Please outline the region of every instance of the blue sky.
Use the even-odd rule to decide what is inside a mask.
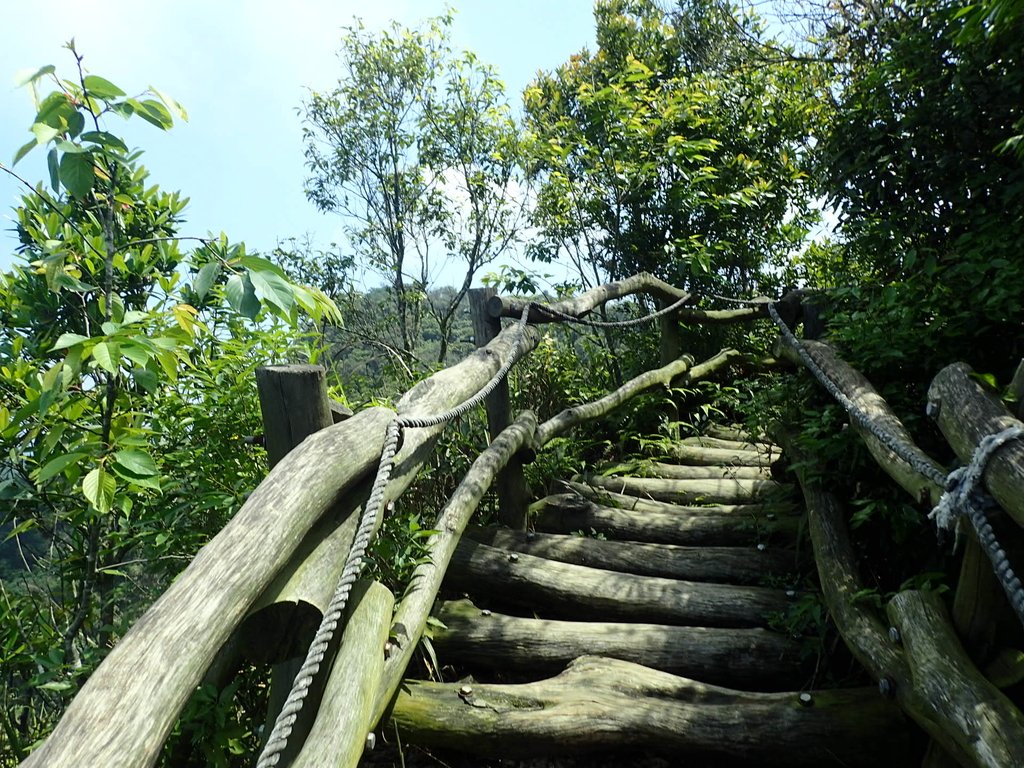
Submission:
[[[446,3],[433,0],[378,0],[369,4],[344,0],[213,0],[177,0],[173,2],[52,0],[46,3],[4,3],[0,28],[0,157],[8,165],[15,151],[32,136],[27,132],[35,113],[27,90],[14,88],[16,73],[51,63],[70,77],[75,62],[62,45],[73,36],[87,68],[133,93],[151,84],[174,96],[188,110],[190,119],[165,134],[141,121],[111,123],[109,128],[146,152],[143,162],[151,172],[151,181],[168,190],[179,190],[191,199],[181,234],[196,235],[222,231],[255,249],[271,249],[279,239],[307,234],[321,244],[342,240],[340,219],[319,214],[303,195],[304,166],[298,108],[308,89],[330,89],[339,72],[336,55],[340,30],[359,15],[370,28],[381,28],[394,19],[409,27],[444,10]],[[454,46],[472,50],[484,61],[496,67],[514,103],[538,69],[551,70],[584,47],[593,47],[592,0],[464,0],[448,4],[457,10],[452,34]],[[8,266],[16,241],[10,231],[20,189],[6,174],[0,174],[0,266]],[[44,154],[36,151],[14,169],[33,182],[45,178]]]

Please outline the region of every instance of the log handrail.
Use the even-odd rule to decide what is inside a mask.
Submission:
[[[184,705],[253,605],[287,566],[319,521],[346,528],[340,539],[350,538],[354,509],[367,482],[380,453],[386,429],[395,412],[375,406],[313,434],[280,460],[224,529],[213,538],[119,642],[76,695],[48,739],[22,763],[26,766],[67,766],[90,765],[137,767],[152,766]],[[529,326],[520,334],[510,325],[485,347],[413,386],[395,405],[399,416],[414,418],[437,413],[469,399],[509,358],[525,354],[537,344],[538,334]],[[396,459],[393,482],[384,501],[391,501],[406,488],[431,451],[443,427],[431,427],[406,434]],[[582,315],[606,301],[642,292],[679,301],[685,293],[643,274],[578,297],[569,309]],[[337,506],[341,513],[332,523],[330,513]]]

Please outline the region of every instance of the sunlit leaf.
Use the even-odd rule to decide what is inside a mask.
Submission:
[[[89,337],[73,333],[63,333],[58,339],[52,348],[52,350],[58,350],[63,349],[88,341]]]
[[[116,464],[124,471],[136,477],[148,477],[158,474],[159,470],[153,458],[145,451],[134,449],[118,450],[114,455]]]
[[[113,374],[117,373],[119,367],[120,357],[120,351],[117,343],[108,341],[96,344],[91,353],[94,360],[104,369]]]
[[[102,99],[107,100],[121,97],[126,95],[124,91],[106,79],[96,75],[87,75],[84,79],[84,85],[87,92],[93,96]]]
[[[83,494],[89,503],[100,513],[108,513],[112,507],[116,490],[116,481],[113,475],[106,471],[101,467],[96,467],[87,474],[83,480],[82,486]]]
[[[77,452],[73,452],[55,458],[45,464],[36,474],[35,478],[37,483],[41,484],[62,472],[68,467],[88,457],[88,454]]]
[[[60,158],[59,171],[60,181],[74,197],[80,199],[85,197],[92,188],[95,176],[91,155],[66,153]]]

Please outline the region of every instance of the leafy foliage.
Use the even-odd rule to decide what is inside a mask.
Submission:
[[[337,317],[337,309],[320,291],[290,283],[278,266],[220,237],[186,254],[176,233],[186,199],[150,184],[138,156],[105,126],[110,117],[138,117],[164,130],[185,111],[171,98],[152,88],[133,98],[106,79],[87,72],[72,43],[78,77],[62,80],[53,67],[40,68],[30,80],[38,110],[32,125],[33,141],[18,150],[18,160],[37,147],[47,149],[51,191],[32,185],[16,212],[20,262],[0,279],[0,496],[4,501],[3,613],[0,617],[3,704],[0,725],[11,754],[18,759],[48,731],[70,697],[142,608],[237,508],[262,471],[262,459],[241,438],[258,430],[252,370],[257,363],[294,341],[287,331],[303,310],[317,319]],[[41,98],[37,89],[49,81],[56,89]]]
[[[515,240],[523,199],[519,192],[518,133],[496,73],[469,52],[455,54],[448,41],[449,15],[429,21],[424,30],[406,30],[397,25],[375,35],[360,24],[346,30],[341,42],[342,76],[334,91],[312,93],[304,108],[307,164],[311,172],[306,194],[321,210],[337,212],[346,218],[348,237],[362,265],[384,278],[390,288],[394,311],[387,326],[376,331],[381,340],[414,357],[422,318],[431,317],[441,333],[435,362],[446,361],[453,319],[478,270],[504,252]],[[431,291],[443,266],[454,262],[461,276],[455,290],[444,298]]]
[[[746,38],[760,34],[759,21],[712,2],[685,2],[669,14],[649,0],[606,0],[595,5],[597,52],[583,51],[553,73],[543,74],[524,93],[534,173],[541,178],[535,220],[543,236],[532,255],[544,261],[567,255],[586,285],[647,270],[676,285],[708,287],[728,283],[734,294],[773,283],[763,266],[778,262],[803,238],[809,215],[803,156],[809,128],[815,118],[814,69],[793,62],[756,60],[745,47]]]

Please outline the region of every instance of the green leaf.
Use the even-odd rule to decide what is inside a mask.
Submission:
[[[109,512],[112,507],[116,488],[116,481],[112,474],[108,473],[101,467],[96,467],[87,474],[83,480],[82,486],[83,494],[93,507],[102,514]]]
[[[37,523],[35,519],[32,518],[25,520],[12,529],[4,539],[4,542],[8,541],[27,531],[36,527]]]
[[[168,110],[161,102],[151,99],[143,101],[133,99],[128,102],[133,106],[135,113],[148,122],[163,130],[169,129],[173,124],[173,120]]]
[[[201,268],[194,283],[193,289],[200,300],[204,299],[212,286],[221,272],[222,267],[219,261],[212,261]]]
[[[137,366],[143,367],[147,365],[152,358],[153,353],[143,345],[132,341],[126,341],[121,343],[121,351],[122,355],[130,360]]]
[[[117,342],[99,342],[92,350],[92,358],[103,368],[112,374],[116,374],[118,370],[120,359],[120,351]]]
[[[67,119],[67,132],[71,138],[77,137],[81,133],[85,126],[85,117],[81,112],[76,110],[69,115]]]
[[[88,453],[75,452],[59,456],[46,463],[37,473],[35,478],[37,483],[41,484],[60,473],[68,467],[88,457]]]
[[[74,685],[70,682],[65,682],[51,681],[40,685],[39,684],[38,689],[43,690],[58,692],[70,690]]]
[[[73,333],[63,333],[58,339],[52,348],[54,351],[70,347],[89,340],[89,337]]]
[[[96,75],[89,75],[84,78],[84,86],[89,95],[105,100],[108,100],[121,97],[126,95],[124,91],[106,79]]]
[[[53,74],[56,71],[54,65],[46,65],[41,67],[30,74],[23,76],[17,77],[15,81],[15,87],[21,87],[37,80],[47,75]]]
[[[35,123],[31,126],[30,130],[36,138],[36,143],[39,145],[45,144],[57,137],[61,132],[58,128],[42,123]]]
[[[157,374],[149,369],[136,367],[132,369],[130,373],[133,381],[146,392],[149,393],[155,392],[159,385],[159,380]]]
[[[36,140],[32,140],[21,147],[16,153],[13,160],[12,165],[17,165],[18,162],[33,149],[38,146],[38,142]]]
[[[117,465],[125,472],[136,477],[148,477],[159,474],[159,470],[153,458],[145,451],[134,449],[118,450],[114,456]]]
[[[225,287],[225,292],[230,306],[238,313],[250,319],[255,319],[259,312],[260,302],[255,293],[255,289],[248,273],[243,276],[234,274],[229,277]]]
[[[54,148],[48,152],[47,159],[48,169],[51,183],[51,187],[55,193],[59,194],[60,190],[60,183],[58,161],[58,151]]]
[[[184,121],[188,122],[188,114],[181,104],[164,92],[151,85],[148,89],[157,96],[170,110],[174,112]]]
[[[81,134],[79,138],[83,141],[91,142],[107,148],[113,148],[124,152],[128,152],[128,147],[120,138],[106,131],[90,131]]]
[[[247,268],[251,271],[268,272],[277,275],[283,279],[287,279],[287,274],[280,266],[262,257],[251,255],[243,255],[237,259],[237,263]]]
[[[95,176],[90,154],[76,154],[66,153],[61,157],[59,167],[60,181],[74,197],[80,199],[85,197],[92,188]]]
[[[267,272],[250,269],[248,275],[256,291],[257,296],[285,312],[289,312],[295,302],[292,286],[283,278],[272,272]]]

